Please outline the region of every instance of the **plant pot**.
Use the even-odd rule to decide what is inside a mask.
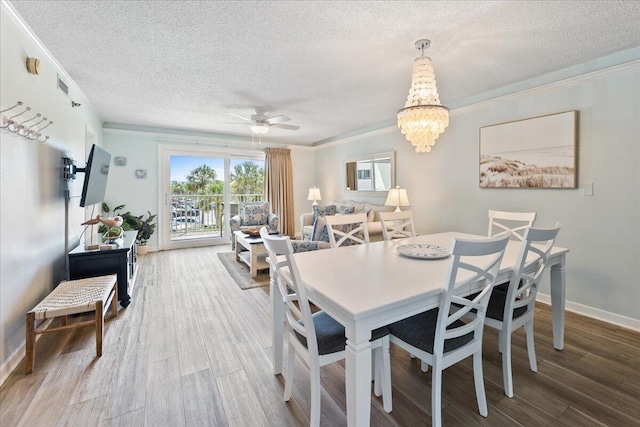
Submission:
[[[139,245],[137,249],[137,254],[140,255],[146,255],[148,252],[148,245]]]

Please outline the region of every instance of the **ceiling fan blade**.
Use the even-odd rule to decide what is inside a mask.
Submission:
[[[225,124],[242,125],[247,125],[247,123],[245,122],[218,122],[217,123],[221,124]]]
[[[269,123],[273,125],[279,123],[291,120],[288,116],[284,115],[277,115],[279,116],[275,116],[268,119]]]
[[[249,118],[244,117],[233,113],[228,113],[231,115],[238,118],[245,120],[249,122],[253,122],[253,120]]]
[[[284,129],[291,130],[297,130],[301,127],[299,126],[284,124],[271,124],[271,127]]]

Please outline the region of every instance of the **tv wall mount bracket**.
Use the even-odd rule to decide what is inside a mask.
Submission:
[[[71,158],[64,156],[62,158],[63,162],[62,181],[68,181],[75,180],[77,172],[85,172],[85,168],[78,168],[75,161]]]

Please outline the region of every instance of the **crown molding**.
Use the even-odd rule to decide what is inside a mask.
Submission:
[[[58,73],[64,78],[66,83],[82,98],[84,104],[90,108],[92,112],[96,115],[100,122],[103,120],[99,112],[86,95],[60,63],[56,59],[26,23],[13,6],[8,0],[0,0],[0,6],[14,21],[25,34],[43,53],[46,58],[53,63],[58,70]]]

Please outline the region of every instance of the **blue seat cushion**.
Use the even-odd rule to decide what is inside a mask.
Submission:
[[[331,354],[345,350],[346,344],[346,339],[345,330],[343,326],[326,313],[321,311],[312,315],[315,328],[319,355]],[[385,327],[372,331],[372,335],[371,342],[390,334],[389,330]],[[307,347],[307,341],[305,336],[295,332],[297,337],[304,346]]]
[[[486,316],[499,321],[503,321],[505,304],[506,304],[507,292],[503,286],[501,287],[495,287],[492,291],[487,310]],[[512,318],[515,319],[523,315],[527,311],[527,307],[520,307],[515,309]],[[480,293],[475,293],[464,298],[470,299],[470,300],[475,298]]]
[[[496,320],[503,321],[504,315],[504,310],[506,302],[507,297],[507,293],[501,289],[493,289],[489,302],[487,310],[487,316],[491,318]],[[515,319],[523,315],[527,311],[527,307],[519,307],[514,310],[512,319]]]
[[[389,331],[392,335],[409,344],[428,353],[433,354],[436,327],[439,309],[436,308],[399,321],[388,326]],[[470,342],[473,338],[473,331],[465,335],[451,339],[446,340],[444,346],[444,352],[446,353],[461,347]],[[450,329],[464,325],[464,322],[457,320],[447,328]]]

